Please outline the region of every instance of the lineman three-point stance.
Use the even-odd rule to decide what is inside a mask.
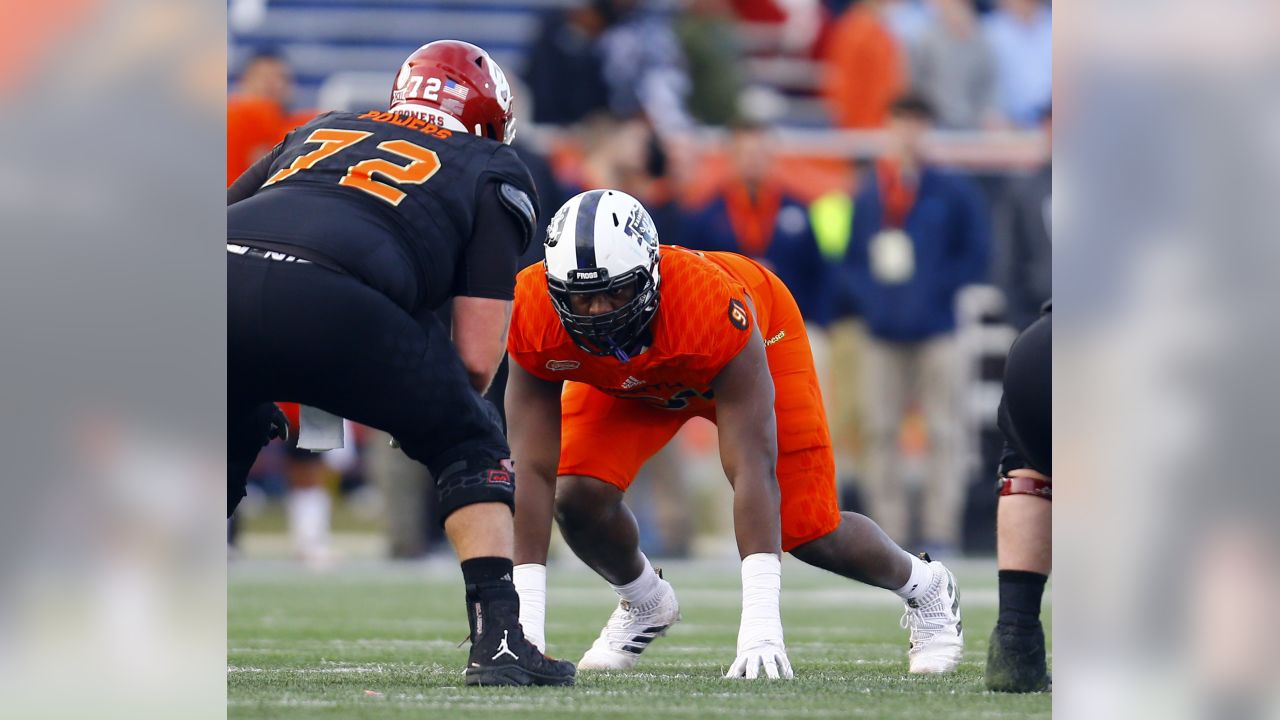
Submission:
[[[637,200],[616,190],[592,190],[569,200],[549,223],[545,265],[531,267],[519,274],[508,351],[512,362],[507,397],[509,437],[521,480],[517,486],[515,580],[521,595],[521,623],[528,638],[545,648],[546,561],[553,515],[574,552],[614,587],[620,601],[598,638],[578,663],[581,669],[626,669],[680,617],[675,592],[639,550],[637,523],[622,498],[640,466],[694,416],[716,422],[723,465],[734,491],[733,522],[742,563],[743,607],[736,654],[728,677],[791,677],[779,611],[781,550],[817,567],[894,592],[905,600],[904,626],[910,629],[909,668],[914,674],[954,671],[964,648],[955,577],[941,564],[912,556],[893,543],[869,517],[838,510],[833,459],[819,386],[802,317],[785,285],[759,264],[733,253],[701,253],[659,244],[650,216]]]

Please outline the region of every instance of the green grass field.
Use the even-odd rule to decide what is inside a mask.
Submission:
[[[1050,695],[1010,696],[985,692],[982,679],[987,639],[997,614],[994,563],[969,561],[953,564],[961,586],[966,633],[966,659],[959,674],[941,677],[917,677],[906,674],[906,631],[898,628],[901,606],[891,593],[862,586],[819,572],[788,557],[784,562],[783,616],[789,653],[797,678],[793,681],[731,681],[720,678],[734,656],[739,606],[738,572],[734,563],[663,563],[680,599],[684,620],[646,652],[636,671],[623,674],[581,674],[574,688],[490,689],[464,687],[461,674],[468,650],[456,646],[467,634],[460,575],[452,561],[397,565],[366,560],[317,576],[282,561],[238,561],[229,569],[228,696],[230,718],[735,718],[946,718],[1049,717]],[[616,603],[612,590],[575,562],[574,568],[552,571],[549,581],[548,637],[551,654],[576,661],[591,642]]]

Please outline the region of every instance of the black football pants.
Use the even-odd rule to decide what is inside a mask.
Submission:
[[[1022,332],[1011,347],[1005,367],[1003,393],[998,412],[998,425],[1007,440],[1000,469],[1001,475],[1012,469],[1030,468],[1052,478],[1052,314],[1046,314]]]
[[[446,331],[430,312],[417,319],[382,294],[350,277],[318,266],[228,254],[228,516],[244,496],[248,472],[267,437],[272,401],[289,401],[309,405],[392,434],[408,456],[426,465],[433,473],[444,507],[494,500],[511,503],[512,482],[500,469],[510,454],[494,408],[474,390]],[[447,499],[441,482],[451,482],[460,490]]]

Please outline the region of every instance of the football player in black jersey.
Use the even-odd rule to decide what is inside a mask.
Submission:
[[[1020,335],[1010,349],[1004,375],[1003,395],[999,407],[998,424],[1006,440],[999,470],[997,522],[997,558],[999,581],[999,616],[989,644],[986,683],[990,690],[1009,692],[1036,692],[1050,689],[1050,677],[1047,670],[1045,638],[1040,616],[1042,597],[1051,568],[1052,428],[1052,317],[1048,305],[1043,315]]]
[[[527,169],[508,144],[515,132],[511,92],[502,71],[482,48],[455,40],[426,44],[407,58],[396,77],[388,111],[327,113],[298,128],[234,182],[228,192],[228,515],[243,497],[248,469],[279,423],[274,401],[296,401],[391,433],[408,456],[428,466],[435,480],[446,532],[462,563],[473,642],[465,682],[476,685],[572,685],[576,671],[571,663],[548,659],[526,640],[518,623],[518,596],[511,581],[514,480],[510,454],[495,408],[481,397],[504,353],[518,259],[534,234],[536,194]],[[431,312],[452,298],[452,339]]]

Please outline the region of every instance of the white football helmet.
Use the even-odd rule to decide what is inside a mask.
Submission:
[[[601,356],[613,355],[625,363],[638,349],[646,329],[657,311],[659,284],[659,240],[651,218],[640,201],[618,190],[602,189],[584,192],[572,198],[559,209],[548,226],[544,261],[552,302],[566,330],[577,345],[588,352]],[[626,305],[610,312],[594,316],[574,314],[570,295],[598,293],[618,288],[634,282],[636,295]]]

